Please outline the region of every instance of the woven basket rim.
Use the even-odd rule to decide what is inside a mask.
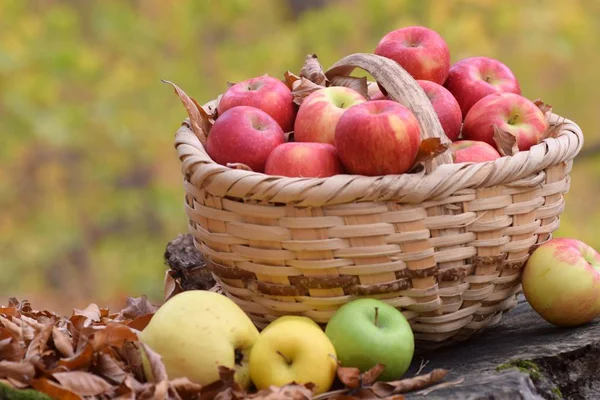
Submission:
[[[367,201],[393,201],[407,203],[418,203],[428,200],[443,199],[457,192],[467,189],[485,188],[500,185],[530,185],[532,180],[539,179],[538,175],[550,166],[568,162],[575,158],[583,146],[584,138],[580,127],[574,122],[553,113],[550,118],[551,123],[562,123],[557,137],[545,139],[528,150],[519,152],[512,156],[505,156],[492,161],[477,163],[457,163],[440,165],[430,173],[423,171],[410,174],[374,176],[343,174],[325,178],[295,178],[267,175],[263,173],[231,168],[218,164],[209,157],[204,147],[191,129],[187,118],[175,134],[175,147],[179,156],[183,175],[194,186],[203,188],[213,195],[221,197],[246,198],[274,203],[293,203],[299,206],[318,206]]]

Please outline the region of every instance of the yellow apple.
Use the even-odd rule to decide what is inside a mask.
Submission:
[[[286,321],[290,321],[294,320],[299,321],[303,321],[319,328],[320,328],[318,324],[313,320],[307,317],[303,316],[286,315],[284,316],[279,317],[271,322],[263,329],[261,333],[266,331],[268,329],[278,324]]]
[[[158,309],[148,325],[139,335],[139,339],[162,357],[169,378],[186,377],[195,382],[206,385],[219,379],[218,366],[224,366],[235,370],[235,379],[244,389],[249,386],[248,360],[251,348],[259,336],[258,330],[249,318],[239,306],[226,296],[213,292],[198,290],[193,290],[180,293],[171,298]]]
[[[315,394],[326,392],[332,385],[336,375],[336,356],[335,349],[329,339],[318,325],[309,323],[305,320],[289,318],[270,325],[262,331],[254,345],[250,354],[249,369],[251,379],[259,390],[273,385],[280,386],[293,382],[302,384],[311,382],[316,385]]]

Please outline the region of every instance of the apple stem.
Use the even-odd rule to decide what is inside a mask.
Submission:
[[[292,364],[292,360],[279,351],[277,351],[277,355],[278,354],[282,357],[283,357],[287,364],[290,365]]]
[[[518,118],[519,118],[519,114],[514,114],[513,116],[509,118],[508,124],[512,125],[512,123],[513,125]]]
[[[489,83],[490,79],[490,76],[486,76],[484,80]]]
[[[376,307],[375,308],[375,315],[374,322],[375,326],[379,327],[378,322],[378,309],[380,308]]]

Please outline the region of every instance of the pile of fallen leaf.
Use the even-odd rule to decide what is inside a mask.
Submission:
[[[81,399],[85,398],[106,399],[249,399],[384,399],[403,399],[402,393],[426,388],[430,391],[448,384],[429,387],[446,377],[447,371],[438,369],[425,374],[393,382],[376,382],[383,369],[381,364],[362,374],[355,368],[338,367],[338,385],[330,392],[314,397],[312,384],[301,385],[293,383],[285,386],[247,392],[233,381],[234,371],[224,367],[220,367],[220,380],[204,386],[192,382],[186,378],[169,379],[159,355],[137,340],[137,333],[147,325],[157,308],[144,297],[128,299],[126,308],[117,313],[110,313],[108,309],[92,304],[82,310],[75,309],[70,317],[60,316],[52,312],[34,310],[29,302],[10,298],[7,306],[0,306],[0,397],[9,392],[12,399],[27,398]],[[141,348],[146,351],[154,380],[149,382],[143,373]]]

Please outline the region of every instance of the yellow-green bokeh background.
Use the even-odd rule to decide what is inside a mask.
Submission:
[[[160,78],[174,81],[202,103],[226,90],[226,84],[265,73],[280,77],[287,70],[298,72],[306,54],[316,52],[325,68],[348,53],[372,51],[380,37],[392,29],[420,23],[436,30],[448,41],[453,60],[476,55],[495,57],[506,63],[518,76],[525,96],[539,98],[553,105],[556,112],[578,122],[586,134],[586,148],[600,142],[600,0],[545,1],[521,0],[374,0],[308,1],[318,7],[297,14],[290,8],[303,2],[290,0],[87,0],[4,0],[0,2],[0,295],[33,299],[36,307],[50,307],[65,312],[93,301],[106,305],[120,306],[125,296],[146,294],[153,300],[161,299],[164,268],[162,256],[167,241],[186,229],[179,163],[173,145],[173,135],[186,112],[170,87],[160,83]],[[600,249],[600,209],[597,204],[600,187],[600,155],[576,160],[559,235],[577,237]]]

